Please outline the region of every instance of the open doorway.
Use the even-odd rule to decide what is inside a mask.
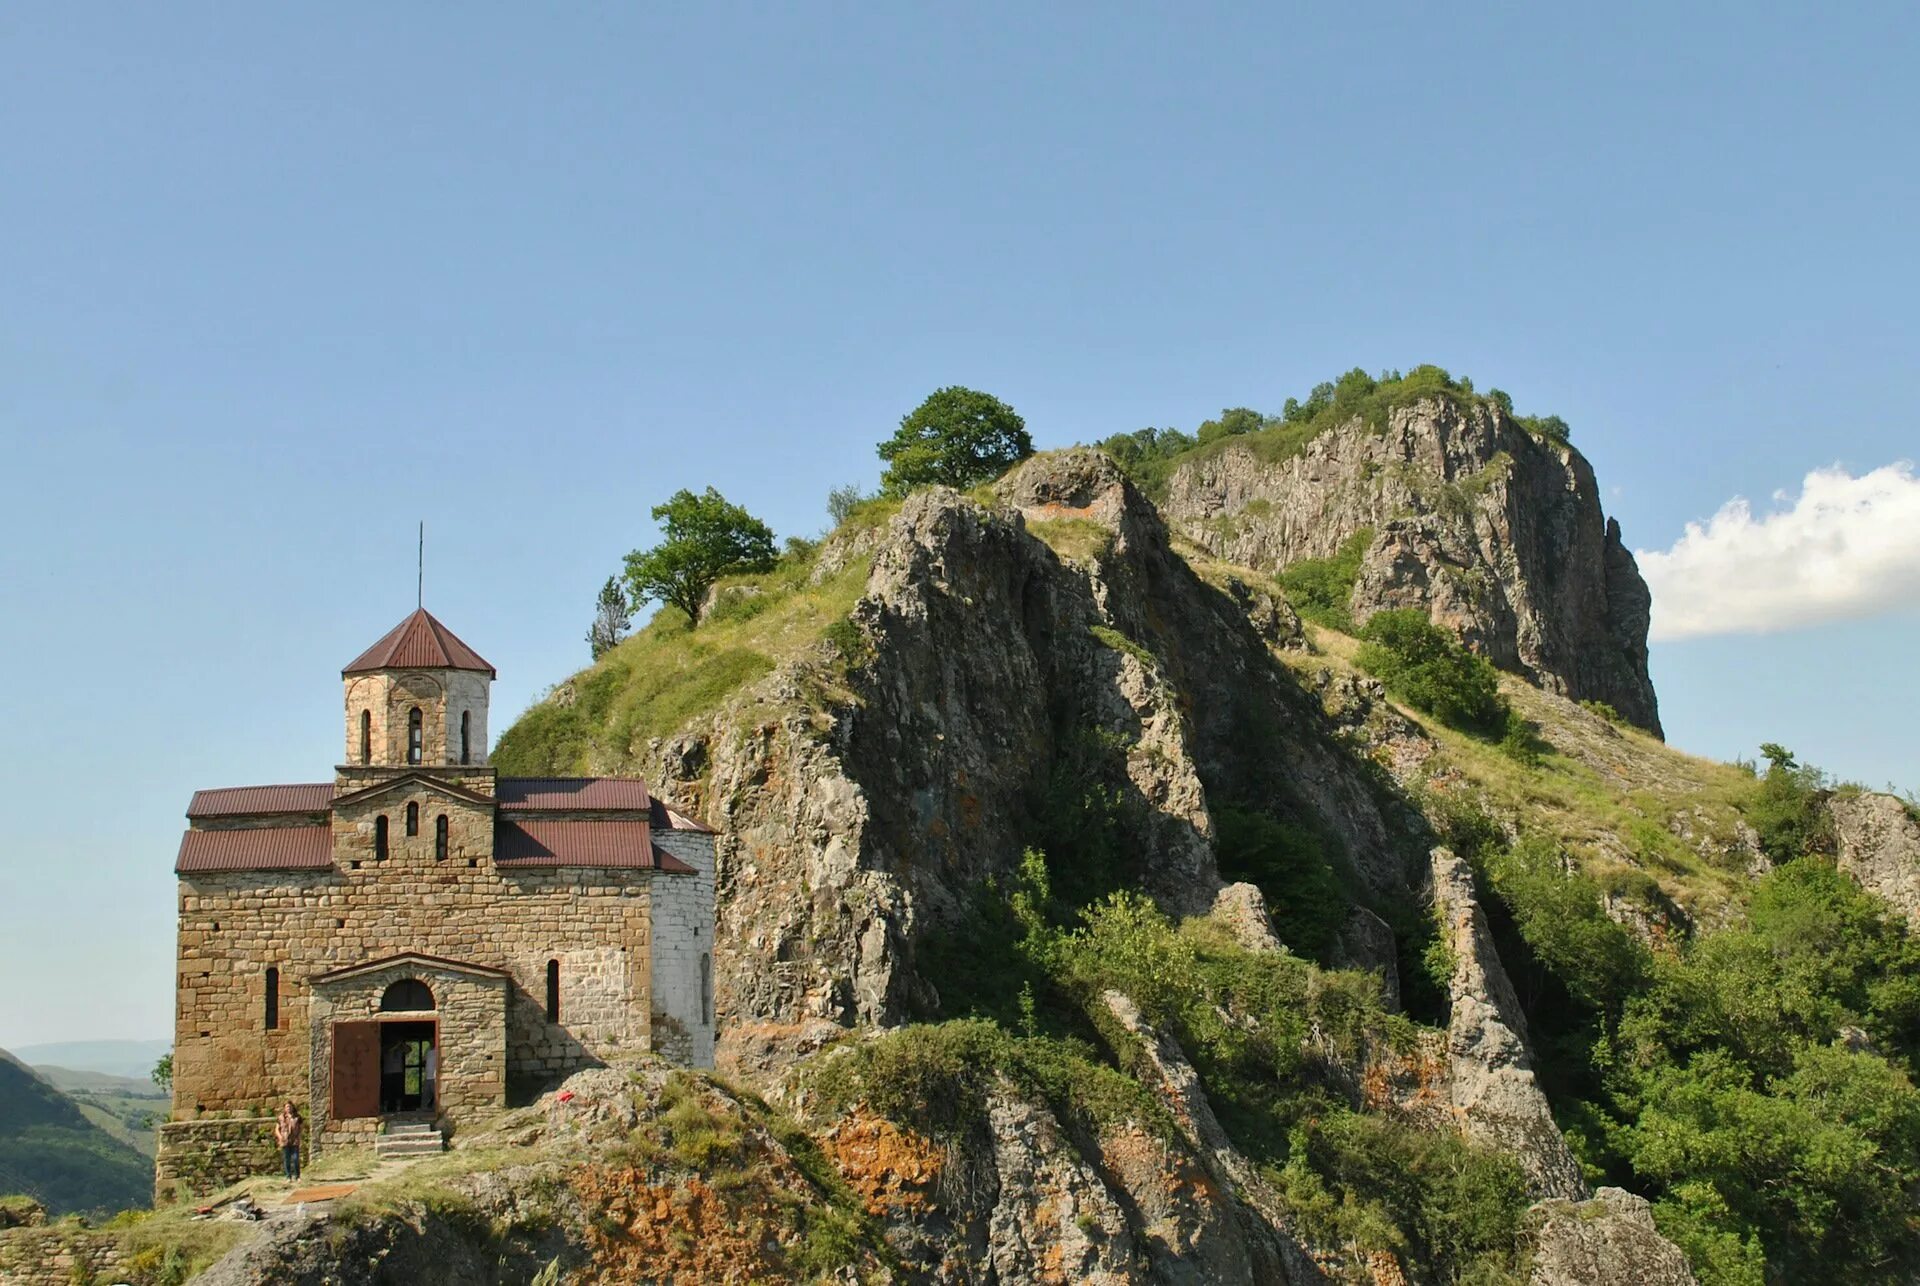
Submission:
[[[437,1086],[437,1028],[435,1022],[386,1022],[381,1024],[380,1083],[380,1109],[383,1114],[430,1112],[435,1111]]]

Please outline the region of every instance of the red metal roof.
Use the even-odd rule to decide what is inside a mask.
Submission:
[[[332,866],[332,832],[327,825],[218,830],[189,830],[184,834],[176,861],[176,872],[182,874],[232,871],[325,869]]]
[[[496,801],[502,810],[618,810],[647,811],[652,801],[643,780],[615,778],[503,778],[496,783]]]
[[[656,798],[653,802],[649,819],[656,830],[684,830],[716,835],[715,830],[702,822],[668,806]]]
[[[383,669],[427,669],[438,668],[478,671],[496,678],[495,669],[422,607],[406,618],[342,671],[342,676]]]
[[[332,804],[335,788],[332,782],[320,783],[271,785],[201,790],[193,795],[186,814],[189,818],[236,815],[314,812],[325,812]]]
[[[543,867],[586,866],[625,869],[667,869],[657,861],[646,820],[609,820],[605,821],[547,820],[528,817],[497,822],[495,836],[495,862],[502,867]]]

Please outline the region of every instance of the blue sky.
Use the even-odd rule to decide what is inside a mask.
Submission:
[[[1909,376],[1917,347],[1920,21],[1911,6],[1318,6],[596,6],[71,6],[0,9],[0,718],[10,845],[0,861],[0,979],[0,1045],[170,1031],[173,854],[193,787],[326,777],[339,754],[338,668],[412,607],[414,522],[428,523],[427,604],[497,666],[495,730],[579,663],[594,591],[651,529],[646,510],[677,487],[714,484],[786,533],[818,530],[829,486],[878,477],[872,446],[934,386],[965,382],[1013,402],[1044,447],[1152,424],[1190,427],[1229,404],[1271,409],[1341,370],[1439,363],[1568,420],[1633,548],[1664,551],[1738,495],[1784,516],[1765,541],[1735,523],[1704,536],[1673,582],[1704,594],[1833,540],[1799,489],[1818,468],[1857,478],[1917,454]],[[1653,662],[1671,740],[1725,758],[1771,738],[1846,776],[1916,787],[1913,542],[1898,477],[1879,502],[1840,505],[1868,558],[1841,609],[1801,614],[1795,594],[1709,614],[1786,629],[1657,642]]]

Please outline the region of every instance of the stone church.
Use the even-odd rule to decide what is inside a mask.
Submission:
[[[714,1043],[712,972],[714,853],[713,832],[655,797],[635,778],[500,778],[487,761],[488,697],[495,669],[424,609],[415,611],[344,669],[344,758],[328,782],[201,790],[192,797],[178,854],[178,964],[172,1117],[162,1128],[156,1180],[161,1196],[200,1194],[274,1165],[269,1119],[282,1101],[299,1103],[314,1149],[404,1132],[438,1147],[443,1133],[622,1052],[650,1051],[693,1066],[712,1066]]]

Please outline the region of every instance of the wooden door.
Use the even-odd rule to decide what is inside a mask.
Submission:
[[[380,1115],[380,1081],[381,1025],[377,1022],[338,1022],[333,1025],[332,1115],[336,1121]]]

